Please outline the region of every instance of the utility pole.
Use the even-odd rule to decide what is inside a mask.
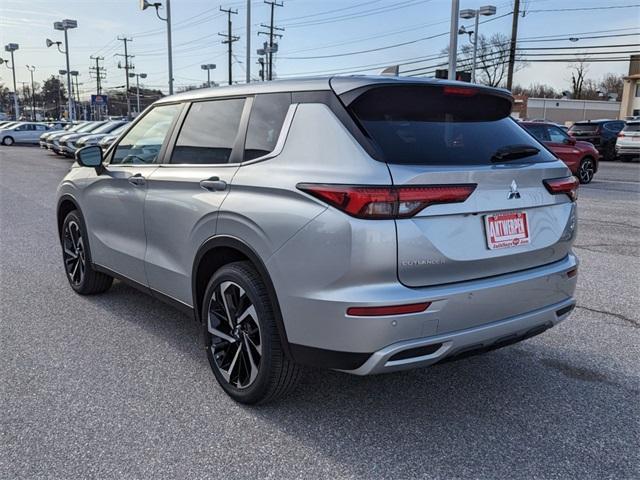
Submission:
[[[450,80],[455,80],[456,78],[457,49],[458,29],[459,4],[459,0],[451,0],[451,17],[449,51],[448,78]]]
[[[516,51],[517,35],[520,4],[520,0],[514,0],[514,7],[512,23],[512,27],[510,47],[509,54],[508,73],[507,78],[507,89],[510,90],[512,89],[515,61]]]
[[[126,91],[125,93],[127,106],[127,117],[130,121],[131,117],[131,104],[129,94],[129,70],[135,67],[129,63],[129,58],[133,58],[134,56],[128,54],[128,42],[132,41],[132,38],[122,37],[118,37],[118,40],[123,41],[124,45],[124,55],[120,54],[116,54],[116,56],[123,56],[125,60],[125,64],[124,67],[118,62],[118,68],[123,68],[125,69],[125,73],[126,81],[125,85]]]
[[[104,57],[99,56],[93,57],[95,56],[90,56],[90,60],[95,60],[95,67],[90,67],[90,74],[95,75],[96,83],[96,94],[101,95],[101,82],[106,76],[105,71],[104,73],[105,68],[100,66],[100,61],[104,61]]]
[[[284,31],[284,28],[281,28],[274,25],[274,15],[275,7],[282,7],[284,3],[280,3],[275,0],[264,0],[264,3],[270,5],[270,24],[268,25],[261,24],[261,27],[268,29],[268,32],[259,31],[258,34],[262,34],[270,36],[267,48],[265,50],[267,57],[267,80],[273,80],[273,55],[277,50],[277,44],[274,44],[274,38],[281,38],[282,34],[274,33],[277,31]]]
[[[104,57],[98,56],[90,56],[90,59],[95,60],[95,66],[90,68],[90,75],[94,75],[96,82],[96,94],[99,95],[101,94],[101,82],[106,76],[105,68],[100,66],[100,61],[104,61]],[[102,115],[102,110],[101,105],[96,104],[94,107],[94,119],[100,119]]]
[[[245,80],[247,84],[250,83],[251,77],[250,78],[251,64],[251,0],[247,0],[246,3],[247,12],[246,17],[246,56],[245,60],[246,70],[246,76]]]
[[[228,9],[224,9],[220,7],[221,12],[227,13],[228,19],[228,30],[226,34],[220,33],[217,34],[226,38],[226,39],[221,42],[224,44],[228,44],[228,84],[232,86],[232,46],[233,42],[238,41],[240,37],[232,35],[232,27],[231,14],[238,14],[237,10]]]
[[[259,56],[257,63],[260,65],[259,76],[262,82],[263,81],[265,80],[265,67],[264,58],[260,57]]]

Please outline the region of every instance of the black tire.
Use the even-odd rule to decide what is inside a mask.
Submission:
[[[10,146],[14,144],[15,143],[13,137],[9,136],[5,136],[2,140],[2,144],[6,146]]]
[[[202,308],[207,356],[215,378],[227,394],[235,400],[244,404],[265,403],[285,394],[295,386],[301,374],[301,367],[286,358],[281,344],[273,307],[263,279],[249,261],[231,263],[220,268],[209,281],[202,303]]]
[[[102,293],[108,290],[112,285],[113,277],[97,271],[92,266],[88,239],[84,222],[79,210],[72,210],[64,219],[60,238],[66,275],[70,285],[77,294],[88,295]]]
[[[579,180],[580,184],[587,184],[591,182],[595,174],[595,160],[591,157],[586,157],[582,159],[578,168],[577,176]]]

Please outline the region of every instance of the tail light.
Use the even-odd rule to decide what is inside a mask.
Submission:
[[[617,134],[618,139],[619,138],[623,138],[625,136],[623,132],[621,132]]]
[[[544,184],[546,188],[550,193],[555,195],[562,194],[566,194],[573,201],[577,200],[579,182],[575,176],[544,180]]]
[[[359,186],[305,183],[297,185],[297,188],[323,201],[356,218],[371,219],[382,219],[409,218],[431,205],[439,204],[464,202],[476,188],[476,184],[407,186],[400,187],[374,186]]]
[[[449,86],[445,86],[443,89],[443,95],[468,96],[474,96],[478,93],[477,89],[465,87]]]

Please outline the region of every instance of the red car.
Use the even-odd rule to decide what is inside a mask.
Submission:
[[[520,124],[539,141],[541,142],[559,158],[564,161],[573,174],[578,178],[581,184],[585,184],[590,183],[598,169],[598,160],[600,155],[596,148],[590,143],[582,141],[578,141],[569,135],[555,124],[539,122],[521,122]]]

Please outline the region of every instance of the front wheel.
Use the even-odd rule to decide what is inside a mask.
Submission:
[[[581,184],[587,184],[591,182],[594,176],[595,172],[595,167],[594,160],[590,157],[586,157],[580,161],[580,165],[578,169],[578,177]]]
[[[209,363],[218,382],[228,395],[238,402],[248,404],[263,403],[281,396],[292,389],[299,378],[301,367],[288,360],[283,351],[276,324],[274,310],[264,282],[250,262],[234,262],[219,269],[212,277],[207,287],[203,301],[202,317],[206,324],[206,346]]]
[[[90,259],[90,254],[87,234],[84,230],[84,223],[78,211],[73,209],[65,218],[62,229],[61,239],[63,254],[64,265],[68,281],[73,290],[82,295],[101,293],[109,289],[113,281],[113,277],[104,274],[93,269]]]
[[[11,136],[7,136],[2,139],[2,144],[6,146],[10,146],[14,144],[14,140]]]

